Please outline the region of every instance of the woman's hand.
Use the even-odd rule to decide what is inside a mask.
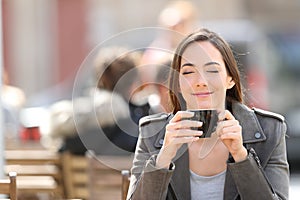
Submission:
[[[181,146],[182,144],[186,143],[190,143],[198,140],[200,135],[202,135],[202,131],[194,130],[191,129],[191,127],[200,127],[202,126],[202,122],[191,120],[183,120],[181,119],[193,117],[194,113],[193,112],[183,111],[178,111],[166,126],[166,131],[163,145],[158,155],[156,162],[156,167],[161,168],[168,168],[172,160],[175,156],[177,152],[177,151]]]
[[[217,133],[219,137],[224,144],[227,148],[236,162],[238,162],[246,159],[248,153],[246,149],[243,145],[242,130],[241,124],[240,126],[238,119],[237,121],[232,114],[227,110],[226,110],[219,113],[219,120],[217,128]]]

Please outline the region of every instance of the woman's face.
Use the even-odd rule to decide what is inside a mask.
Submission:
[[[224,109],[225,107],[226,90],[231,88],[234,86],[234,82],[230,76],[228,76],[227,72],[223,58],[221,54],[210,42],[206,41],[192,43],[186,48],[182,56],[179,79],[179,83],[180,91],[183,97],[186,102],[187,109]]]

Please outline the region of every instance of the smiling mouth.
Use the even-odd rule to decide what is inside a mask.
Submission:
[[[192,93],[192,95],[199,97],[206,97],[211,95],[212,94],[214,93],[212,92],[198,92],[196,93]]]

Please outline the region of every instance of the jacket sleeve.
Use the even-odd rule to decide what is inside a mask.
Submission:
[[[228,168],[232,175],[241,199],[247,200],[254,199],[258,200],[271,199],[288,199],[289,187],[289,169],[286,154],[286,145],[285,140],[286,126],[284,122],[280,122],[279,125],[279,140],[271,154],[265,166],[266,167],[262,167],[259,156],[256,153],[254,149],[250,149],[247,159],[241,162],[235,163],[233,162],[228,164]]]
[[[155,199],[166,199],[168,188],[169,183],[175,167],[174,163],[171,164],[169,169],[159,169],[155,167],[156,158],[159,150],[149,147],[153,141],[145,136],[145,133],[143,133],[143,128],[140,127],[140,135],[138,140],[132,167],[131,172],[130,184],[127,197],[127,200],[137,200],[144,199],[142,200]],[[146,145],[147,142],[150,145]]]

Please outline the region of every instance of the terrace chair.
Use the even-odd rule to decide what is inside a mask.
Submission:
[[[105,155],[96,155],[93,151],[89,150],[86,154],[88,161],[89,192],[90,200],[94,200],[121,199],[122,197],[122,178],[121,169],[130,169],[132,164],[133,156],[125,155],[127,156]]]
[[[126,200],[127,195],[130,182],[130,171],[128,170],[123,170],[121,171],[122,179],[122,200]]]
[[[4,179],[0,179],[0,194],[7,195],[8,195],[10,200],[17,200],[17,188],[16,181],[17,173],[15,172],[9,172],[8,175],[9,178]]]

